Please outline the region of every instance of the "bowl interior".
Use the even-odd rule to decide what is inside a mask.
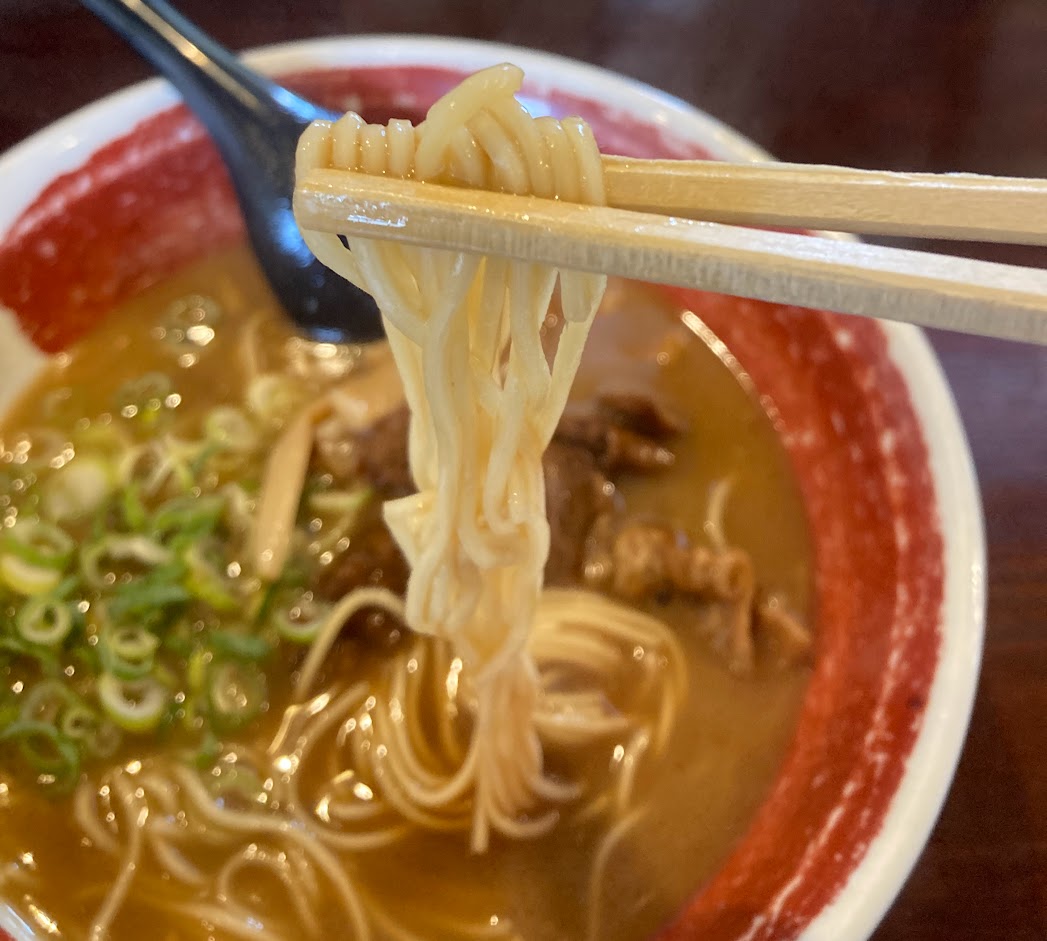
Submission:
[[[899,362],[899,343],[920,342],[914,332],[892,332],[871,321],[692,292],[677,292],[677,299],[723,342],[751,379],[794,464],[810,519],[815,551],[818,649],[797,732],[774,787],[750,828],[722,869],[665,931],[665,938],[776,938],[797,936],[828,912],[841,928],[830,937],[864,937],[906,874],[933,820],[956,757],[973,689],[973,673],[960,671],[942,690],[943,635],[964,630],[977,667],[978,597],[957,599],[964,624],[944,624],[945,597],[966,574],[980,562],[978,538],[956,559],[941,523],[939,445],[925,439],[927,402],[942,394],[938,372],[917,380],[934,386],[930,397],[914,385],[912,367]],[[21,333],[43,352],[58,352],[89,328],[115,304],[198,257],[241,237],[242,227],[228,182],[213,147],[183,108],[174,107],[144,119],[131,135],[111,140],[70,172],[55,178],[11,226],[0,243],[0,303],[16,312]],[[265,60],[293,87],[333,107],[361,109],[371,118],[416,114],[483,61],[512,57],[536,76],[524,91],[533,111],[582,115],[591,123],[604,151],[642,157],[748,157],[745,146],[685,106],[594,70],[514,51],[455,47],[433,42],[424,57],[411,42],[397,65],[386,64],[374,43],[369,64],[350,69],[335,65],[320,43],[305,60],[328,66],[301,71],[302,59],[279,52]],[[954,731],[944,770],[924,780],[932,796],[899,811],[896,798],[933,702],[949,706],[928,715]],[[915,840],[895,851],[898,858],[861,903],[856,870],[898,814],[914,814]],[[947,496],[977,525],[977,510],[965,478]],[[966,454],[962,434],[949,425],[951,446]],[[678,117],[682,133],[668,131],[664,114]]]

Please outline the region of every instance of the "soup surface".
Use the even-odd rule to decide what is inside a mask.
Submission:
[[[754,661],[741,670],[727,650],[723,604],[664,591],[640,604],[671,627],[686,653],[687,697],[664,755],[641,764],[636,814],[566,816],[548,835],[529,841],[495,840],[486,855],[469,854],[467,834],[409,832],[390,844],[338,858],[359,889],[376,938],[456,936],[448,924],[469,924],[469,937],[640,939],[654,934],[713,872],[741,835],[775,776],[794,726],[808,671],[757,624]],[[244,247],[211,257],[139,296],[51,365],[0,424],[0,511],[9,529],[51,470],[80,455],[65,439],[93,441],[101,449],[113,436],[140,447],[160,436],[195,443],[220,404],[238,409],[214,434],[217,449],[235,453],[245,414],[251,435],[249,459],[216,463],[209,487],[239,486],[250,502],[262,477],[265,454],[295,410],[352,372],[360,351],[300,339],[289,331]],[[813,621],[810,548],[798,490],[773,428],[736,363],[701,323],[699,311],[679,311],[649,288],[612,280],[572,393],[579,404],[595,399],[609,385],[646,389],[686,426],[667,443],[675,459],[656,473],[616,472],[611,487],[632,518],[666,520],[698,543],[722,538],[751,557],[761,595],[809,626]],[[8,749],[0,751],[0,896],[40,936],[84,937],[121,865],[79,825],[70,792],[59,793]],[[231,877],[240,905],[257,913],[257,924],[223,925],[213,906],[231,888],[173,880],[158,857],[146,854],[109,933],[112,940],[307,936],[271,868]],[[216,728],[186,718],[191,701],[173,677],[171,713],[148,736],[129,730],[106,761],[85,762],[79,774],[101,782],[107,763],[134,769],[158,753],[235,784],[238,747],[266,748],[289,708],[303,649],[283,637],[267,653],[265,698],[245,721]],[[352,619],[319,677],[316,689],[336,691],[383,669],[402,649],[406,628],[374,616]],[[324,512],[302,513],[300,547],[320,585],[380,522],[375,493],[356,489],[365,499],[348,530],[334,533]],[[15,709],[42,669],[15,646],[0,651],[3,705]],[[204,841],[186,852],[194,868],[214,873],[230,849]],[[337,902],[318,889],[313,912],[328,937],[340,937]],[[258,375],[290,377],[291,382],[253,385],[281,402],[252,411],[244,391]],[[605,749],[578,758],[595,778],[606,773],[622,743],[609,741]],[[14,635],[19,592],[0,588],[3,632]],[[99,539],[97,520],[82,519],[65,526],[80,546]],[[196,631],[213,637],[224,628],[203,618],[186,636],[190,648]],[[244,865],[268,851],[264,840],[248,841]],[[140,573],[116,565],[112,577],[132,585]],[[212,453],[187,448],[189,469]],[[214,792],[218,801],[235,801],[235,789]],[[76,663],[57,664],[75,682]],[[237,579],[241,570],[231,562],[224,577]]]

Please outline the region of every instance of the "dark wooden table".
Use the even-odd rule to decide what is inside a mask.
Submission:
[[[784,159],[883,168],[1047,176],[1047,0],[532,0],[528,3],[493,0],[182,0],[181,9],[234,49],[314,35],[360,32],[417,32],[466,35],[548,49],[610,67],[671,91],[727,121]],[[915,872],[876,935],[877,941],[959,939],[1045,939],[1047,929],[1047,350],[937,334],[932,338],[955,391],[975,456],[986,514],[990,576],[988,629],[982,676],[970,736],[944,813]],[[0,150],[96,97],[147,75],[147,68],[71,0],[0,0]],[[996,260],[1047,266],[1047,252],[971,245],[963,250]]]

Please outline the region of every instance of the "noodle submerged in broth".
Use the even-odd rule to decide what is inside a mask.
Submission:
[[[0,893],[25,921],[70,937],[375,938],[639,938],[657,928],[712,871],[744,828],[773,776],[795,719],[809,651],[809,551],[799,497],[769,423],[749,394],[693,333],[694,322],[640,287],[612,281],[599,315],[602,278],[395,245],[306,234],[319,257],[377,296],[390,342],[367,349],[310,343],[288,334],[243,249],[208,261],[145,294],[56,361],[2,425],[0,583],[0,850]],[[521,74],[503,66],[472,77],[433,108],[424,125],[369,126],[354,115],[309,129],[300,147],[300,172],[326,165],[600,203],[599,152],[582,121],[532,120],[514,98]]]

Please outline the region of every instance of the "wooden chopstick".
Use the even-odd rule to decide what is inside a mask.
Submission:
[[[1047,180],[959,174],[905,173],[777,163],[736,164],[708,161],[641,160],[604,155],[603,166],[608,203],[614,207],[734,224],[843,231],[852,233],[1003,242],[1047,245]]]
[[[297,182],[294,198],[295,215],[303,227],[333,233],[404,241],[413,244],[489,254],[770,301],[895,320],[975,334],[1047,344],[1047,271],[962,259],[818,237],[766,231],[628,211],[413,182],[333,170],[313,170]]]

